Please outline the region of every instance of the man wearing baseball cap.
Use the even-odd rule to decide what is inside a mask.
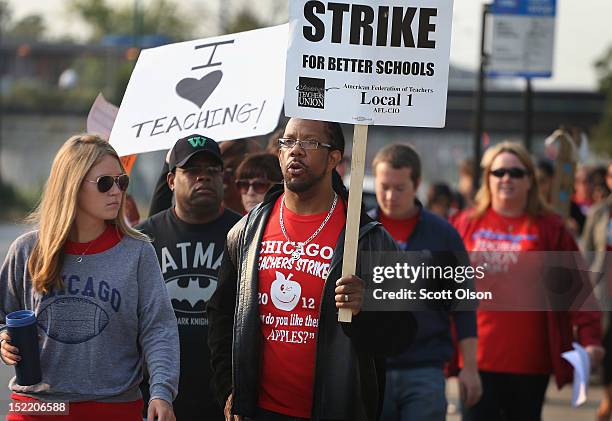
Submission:
[[[167,183],[175,198],[175,206],[150,217],[137,227],[152,238],[178,323],[180,343],[180,358],[181,368],[178,398],[173,402],[177,420],[184,421],[199,419],[224,420],[223,413],[209,388],[211,374],[209,349],[207,345],[208,333],[208,320],[206,312],[206,304],[215,290],[227,232],[240,219],[240,215],[222,207],[223,195],[223,163],[218,144],[212,139],[199,134],[192,134],[177,141],[170,152],[168,159],[169,171],[167,175]]]

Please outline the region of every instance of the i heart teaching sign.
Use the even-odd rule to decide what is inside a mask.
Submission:
[[[110,142],[121,156],[170,148],[176,140],[191,133],[198,132],[217,140],[227,140],[267,134],[276,128],[283,104],[285,59],[288,36],[288,25],[274,27],[200,40],[167,45],[142,51],[131,77],[110,137]]]

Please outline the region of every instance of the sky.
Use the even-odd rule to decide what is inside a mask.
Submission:
[[[534,82],[535,89],[554,89],[591,90],[596,88],[597,79],[594,69],[594,62],[605,53],[608,47],[612,47],[612,0],[557,0],[557,15],[555,49],[555,61],[552,79],[539,79]],[[452,63],[474,71],[477,69],[482,5],[486,0],[454,0],[454,6],[451,57]],[[16,18],[32,13],[39,13],[45,15],[50,35],[57,36],[67,33],[76,36],[86,33],[86,27],[79,25],[67,11],[67,0],[8,0]],[[216,35],[215,25],[210,25],[210,19],[216,20],[219,5],[223,4],[237,11],[249,4],[255,4],[250,0],[182,0],[176,2],[194,13],[209,16],[202,21],[206,23],[198,35],[203,37]],[[286,0],[257,0],[257,13],[271,24],[282,23],[286,18]],[[134,0],[106,0],[114,4],[133,4]],[[151,0],[136,0],[146,5]]]

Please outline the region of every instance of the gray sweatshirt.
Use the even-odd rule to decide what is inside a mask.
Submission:
[[[12,244],[0,272],[0,328],[5,328],[6,313],[27,309],[35,312],[41,337],[40,344],[42,383],[32,386],[20,386],[12,379],[9,386],[12,391],[44,401],[79,401],[126,402],[141,398],[139,387],[142,377],[143,360],[149,370],[151,399],[159,398],[171,403],[176,398],[179,375],[179,344],[177,324],[152,244],[125,236],[112,248],[100,253],[85,255],[80,263],[76,262],[78,256],[66,254],[62,270],[64,290],[52,292],[43,296],[33,291],[26,262],[37,238],[37,231],[22,235]]]

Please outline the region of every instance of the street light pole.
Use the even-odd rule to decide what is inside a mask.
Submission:
[[[476,97],[475,129],[473,150],[474,156],[474,180],[473,178],[474,191],[478,190],[480,183],[480,162],[482,154],[482,146],[481,148],[483,130],[484,110],[485,87],[486,75],[485,73],[488,62],[488,56],[485,50],[486,26],[486,20],[491,11],[491,4],[483,4],[482,15],[481,37],[480,56],[480,64]]]
[[[533,120],[532,118],[533,114],[533,92],[531,78],[526,76],[526,87],[524,95],[524,141],[526,149],[530,152],[532,151]]]
[[[140,41],[141,35],[141,21],[140,0],[134,0],[133,33],[133,46],[140,49],[141,39]]]
[[[219,20],[219,31],[221,35],[229,33],[229,23],[228,12],[230,9],[230,0],[219,0],[219,12],[218,16]]]

